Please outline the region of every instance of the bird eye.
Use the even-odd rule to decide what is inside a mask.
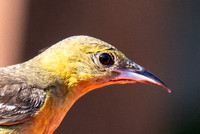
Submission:
[[[103,53],[99,55],[99,61],[104,65],[113,65],[114,61],[113,60],[113,56],[111,54],[105,53]]]

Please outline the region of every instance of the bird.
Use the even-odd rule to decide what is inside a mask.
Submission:
[[[25,62],[18,64],[0,68],[0,134],[52,134],[60,124],[71,107],[81,96],[94,89],[113,84],[123,84],[140,82],[155,85],[163,88],[170,92],[172,91],[157,77],[149,71],[129,59],[115,47],[99,39],[85,35],[78,35],[69,37],[53,45],[35,57]]]

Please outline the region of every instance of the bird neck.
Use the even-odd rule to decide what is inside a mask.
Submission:
[[[38,112],[35,116],[28,120],[22,123],[18,124],[12,126],[12,129],[11,128],[11,126],[7,129],[10,130],[15,134],[25,133],[30,134],[52,134],[58,127],[65,116],[66,114],[77,99],[83,95],[71,91],[74,91],[74,89],[64,89],[67,90],[66,94],[61,94],[57,92],[58,93],[51,93],[55,91],[51,91],[47,92],[47,100],[49,100],[45,102],[44,106],[41,111]],[[66,88],[68,87],[63,87]]]

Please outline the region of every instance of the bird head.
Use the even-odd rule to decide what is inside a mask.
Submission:
[[[67,87],[78,87],[77,89],[84,93],[97,88],[108,85],[115,84],[120,84],[133,83],[137,82],[146,83],[159,86],[165,89],[170,92],[166,85],[157,77],[147,70],[141,66],[130,60],[121,52],[111,45],[105,42],[95,38],[87,36],[73,36],[62,41],[53,46],[44,52],[46,56],[41,56],[42,62],[40,63],[45,64],[47,69],[57,73],[55,74],[58,75],[66,82],[64,82]]]

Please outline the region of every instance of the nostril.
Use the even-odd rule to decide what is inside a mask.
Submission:
[[[131,68],[135,70],[139,70],[141,69],[137,66],[132,65]]]
[[[140,70],[139,66],[136,64],[130,64],[130,68],[134,69],[135,70]]]
[[[132,66],[133,69],[138,70],[140,69],[134,66]]]
[[[139,65],[132,61],[128,61],[128,67],[136,71],[142,70],[142,69]]]

